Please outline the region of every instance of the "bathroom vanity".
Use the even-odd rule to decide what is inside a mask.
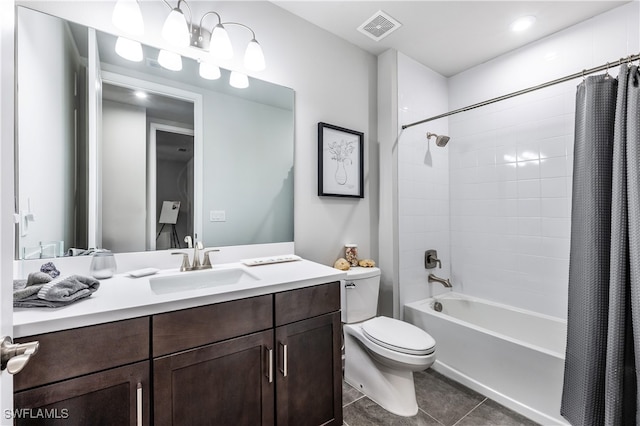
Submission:
[[[56,313],[48,313],[52,317],[47,324],[38,317],[48,312],[16,310],[16,334],[19,342],[39,340],[39,351],[14,379],[15,409],[46,409],[63,418],[65,424],[170,424],[298,425],[342,424],[342,401],[340,310],[340,271],[304,260],[289,263],[250,268],[236,264],[232,268],[245,268],[258,279],[247,284],[235,284],[158,294],[153,293],[150,278],[135,279],[120,275],[104,281],[100,290],[86,300],[67,307],[71,317],[55,319]],[[123,290],[133,286],[140,290],[138,305],[118,309],[113,302]],[[165,274],[186,280],[196,272]],[[48,330],[42,333],[20,334],[21,330]],[[74,320],[83,326],[67,328]],[[114,320],[104,322],[110,315]]]

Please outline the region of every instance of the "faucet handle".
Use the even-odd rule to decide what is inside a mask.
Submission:
[[[189,263],[189,258],[187,253],[179,252],[173,252],[170,254],[175,255],[181,255],[183,256],[182,263],[180,270],[182,272],[191,270],[191,267]]]
[[[440,260],[438,259],[436,250],[431,249],[426,251],[425,252],[425,268],[427,269],[431,269],[437,267],[442,268],[442,265]]]
[[[192,248],[193,246],[192,241],[192,237],[190,235],[186,235],[188,236],[185,236],[184,241],[187,245],[187,248]]]
[[[212,264],[209,255],[209,253],[215,252],[219,252],[221,250],[217,249],[212,249],[204,252],[203,256],[204,258],[203,262],[202,269],[208,269],[212,268]]]
[[[195,248],[200,249],[198,250],[202,250],[204,247],[202,242],[201,241],[197,241],[195,244]]]

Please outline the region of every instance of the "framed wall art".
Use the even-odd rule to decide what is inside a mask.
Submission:
[[[321,122],[318,125],[318,196],[327,196],[364,198],[363,169],[364,150],[363,145],[364,133]]]

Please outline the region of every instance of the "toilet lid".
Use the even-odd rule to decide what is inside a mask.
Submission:
[[[427,333],[421,329],[411,324],[398,320],[387,317],[381,316],[369,320],[362,323],[362,328],[365,335],[371,340],[383,347],[400,352],[413,355],[426,355],[432,353],[435,348],[435,340]]]

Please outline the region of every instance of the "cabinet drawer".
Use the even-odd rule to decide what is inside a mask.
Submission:
[[[324,314],[340,310],[340,283],[337,282],[325,284],[278,293],[275,294],[275,325],[278,326]]]
[[[134,319],[20,338],[17,342],[40,341],[39,349],[22,372],[14,377],[14,390],[18,391],[126,364],[144,360],[149,358],[149,317]]]
[[[155,315],[152,317],[153,357],[156,357],[200,346],[267,329],[273,327],[273,318],[272,295],[265,295],[251,298],[232,301]]]

